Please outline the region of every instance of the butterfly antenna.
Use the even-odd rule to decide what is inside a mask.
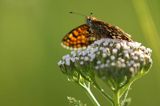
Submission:
[[[86,16],[86,15],[76,12],[72,12],[72,11],[68,13],[73,14],[74,14],[82,16]]]
[[[93,12],[90,12],[90,16],[94,15],[93,14]]]

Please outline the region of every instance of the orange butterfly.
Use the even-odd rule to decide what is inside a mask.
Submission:
[[[83,24],[75,28],[65,35],[62,40],[62,46],[68,49],[72,50],[76,50],[81,48],[85,48],[89,45],[91,44],[96,40],[98,40],[102,38],[121,39],[120,40],[132,41],[131,36],[118,27],[104,22],[96,19],[96,18],[91,16],[87,16],[86,19],[86,24]]]

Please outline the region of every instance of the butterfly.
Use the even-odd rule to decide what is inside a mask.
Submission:
[[[121,40],[132,41],[131,36],[118,27],[102,21],[97,19],[96,18],[91,16],[87,16],[86,19],[86,23],[79,26],[73,29],[63,37],[61,45],[67,49],[74,50],[80,49],[84,49],[85,48],[91,44],[95,41],[104,38],[117,39]]]

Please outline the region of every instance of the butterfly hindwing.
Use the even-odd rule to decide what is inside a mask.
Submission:
[[[95,40],[90,38],[94,38],[92,36],[92,34],[90,31],[90,27],[86,24],[82,24],[84,25],[81,25],[76,28],[75,28],[69,32],[69,33],[64,36],[62,40],[62,44],[65,48],[69,49],[76,50],[80,48],[84,48],[91,44],[91,43]]]

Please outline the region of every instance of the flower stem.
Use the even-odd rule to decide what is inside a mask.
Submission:
[[[94,83],[95,88],[97,88],[103,96],[111,102],[111,104],[114,104],[114,102],[111,96],[105,93],[103,89],[102,90],[96,82],[95,80]]]
[[[114,106],[121,106],[120,103],[120,99],[119,92],[117,91],[114,92],[114,98],[113,96],[114,102]]]
[[[90,89],[86,89],[86,90],[90,96],[91,98],[94,102],[96,106],[100,106],[100,105],[94,96]]]
[[[88,85],[83,86],[83,87],[86,91],[90,98],[94,104],[96,106],[101,106],[91,91],[90,87],[90,83],[86,84]]]
[[[87,81],[83,79],[84,78],[80,76],[79,79],[79,83],[78,84],[83,88],[84,88],[89,97],[95,106],[101,106],[91,91],[90,86],[91,85],[90,82]]]

